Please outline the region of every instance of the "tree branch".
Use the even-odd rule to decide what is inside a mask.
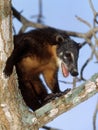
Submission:
[[[28,20],[23,16],[13,7],[12,8],[13,14],[23,25],[21,29],[20,28],[20,33],[25,31],[27,28],[28,27],[32,27],[35,28],[33,27],[38,28],[42,28],[49,27],[49,26],[38,23],[33,22]],[[90,29],[87,33],[83,33],[70,31],[65,30],[67,31],[63,30],[60,30],[66,33],[67,35],[81,38],[85,39],[89,44],[89,39],[91,39],[93,35],[93,33],[97,33],[98,31],[98,27]]]
[[[56,99],[51,101],[51,102],[47,104],[39,109],[35,111],[36,118],[34,118],[34,122],[33,122],[34,124],[37,123],[38,127],[41,127],[50,121],[51,121],[58,116],[63,113],[71,109],[77,105],[83,102],[89,98],[97,93],[98,93],[98,73],[94,75],[94,77],[93,75],[91,79],[83,84],[79,87],[76,88],[72,90],[68,93],[67,94]]]

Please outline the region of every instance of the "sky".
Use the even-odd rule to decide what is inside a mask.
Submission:
[[[92,24],[93,26],[93,15],[91,9],[89,5],[89,1],[87,0],[73,0],[75,1],[69,0],[43,0],[43,20],[44,24],[50,26],[55,27],[60,29],[73,31],[85,33],[90,29],[87,26],[76,19],[76,15],[86,20]],[[83,103],[82,103],[74,108],[58,117],[46,125],[49,126],[54,127],[59,129],[62,130],[93,130],[92,121],[92,119],[96,104],[98,100],[98,94],[97,94]],[[26,1],[22,0],[12,0],[13,5],[17,10],[21,12],[22,10],[22,15],[23,15],[30,20],[36,22],[36,17],[31,18],[33,17],[32,16],[38,15],[39,8],[38,7],[38,0],[30,0]],[[84,72],[84,76],[88,79],[95,73],[98,73],[98,64],[95,64],[95,57],[91,63],[87,66]],[[85,46],[81,51],[80,53],[78,66],[79,70],[80,70],[85,61],[90,55],[91,53],[88,46]],[[21,24],[14,18],[13,23],[17,33],[21,25]],[[69,81],[71,80],[72,82],[72,77],[70,76],[66,80],[62,75],[60,71],[59,75],[59,79],[62,80]],[[98,11],[98,2],[97,0],[93,0],[95,9]],[[60,87],[61,85],[62,89],[66,89],[68,86],[61,83],[60,82]],[[81,43],[83,40],[82,41],[79,39],[75,38],[74,40]],[[97,130],[98,130],[98,116],[97,118]]]

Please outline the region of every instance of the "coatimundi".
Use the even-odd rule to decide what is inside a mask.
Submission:
[[[14,36],[14,49],[11,55],[7,60],[4,72],[6,76],[10,76],[11,75],[13,70],[13,66],[15,65],[17,74],[18,75],[19,87],[21,91],[23,97],[26,103],[31,109],[35,110],[42,106],[43,103],[44,105],[44,100],[48,95],[48,93],[46,87],[43,83],[40,78],[40,74],[42,74],[47,85],[52,92],[53,93],[59,93],[61,92],[58,84],[58,79],[57,77],[59,65],[62,69],[62,72],[65,77],[68,76],[68,72],[70,72],[72,76],[76,76],[78,75],[77,66],[77,62],[79,50],[79,44],[78,44],[69,38],[64,32],[57,29],[52,28],[48,27],[50,28],[36,29],[29,32],[17,35]]]

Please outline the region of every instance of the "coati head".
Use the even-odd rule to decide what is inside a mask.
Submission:
[[[62,70],[63,75],[66,77],[69,75],[69,71],[72,76],[77,76],[78,75],[78,71],[77,64],[79,52],[80,46],[81,45],[77,43],[71,39],[67,38],[62,44],[63,45],[59,45],[57,49],[57,53],[58,59],[60,63]]]
[[[45,40],[49,42],[46,42],[50,45],[57,45],[57,51],[58,61],[60,61],[60,67],[62,70],[62,72],[65,77],[68,76],[69,73],[69,71],[72,76],[77,76],[78,74],[78,69],[77,65],[79,52],[80,46],[81,48],[80,44],[79,44],[74,41],[64,32],[57,29],[51,28],[45,28],[41,33],[45,34],[42,36],[45,36]]]

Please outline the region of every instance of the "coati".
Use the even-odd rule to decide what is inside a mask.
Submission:
[[[44,105],[44,100],[48,95],[48,93],[46,87],[43,83],[40,78],[40,74],[42,74],[47,85],[52,92],[53,93],[61,93],[58,83],[57,73],[58,73],[59,66],[61,66],[64,77],[68,76],[68,72],[70,72],[72,76],[77,76],[78,74],[77,68],[77,64],[79,49],[79,45],[67,36],[64,32],[54,28],[48,27],[49,28],[38,29],[32,30],[32,31],[17,35],[14,36],[14,49],[11,55],[7,60],[4,72],[6,76],[10,76],[11,75],[13,70],[13,66],[15,66],[18,77],[19,87],[20,89],[25,102],[31,109],[35,110],[42,106],[43,103]]]

